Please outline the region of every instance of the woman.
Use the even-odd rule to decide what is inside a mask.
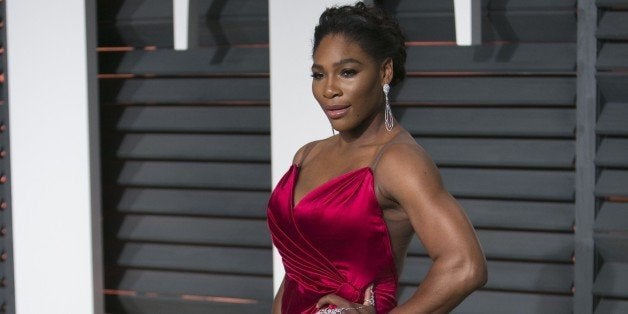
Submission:
[[[287,273],[274,301],[273,313],[429,313],[450,311],[470,293],[484,284],[487,277],[485,259],[472,227],[463,211],[453,197],[444,189],[436,166],[408,132],[396,123],[390,111],[388,95],[389,89],[404,78],[405,47],[404,38],[396,21],[377,8],[359,4],[328,9],[321,15],[314,37],[312,76],[312,92],[338,135],[304,145],[295,155],[293,164],[272,193],[268,209],[268,221],[274,243],[281,255]],[[418,235],[434,264],[415,293],[407,302],[398,305],[396,299],[398,276],[401,272],[409,243],[414,234]]]

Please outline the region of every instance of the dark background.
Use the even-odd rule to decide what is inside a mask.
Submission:
[[[407,79],[395,92],[393,109],[397,118],[429,152],[440,168],[446,185],[462,204],[476,228],[489,262],[489,281],[483,289],[473,294],[455,311],[462,313],[588,313],[592,305],[597,313],[628,313],[628,39],[628,0],[483,0],[483,45],[471,47],[456,47],[452,1],[403,0],[382,2],[400,20],[408,39]],[[99,0],[98,5],[99,60],[102,131],[106,307],[108,313],[268,313],[272,299],[272,252],[264,215],[270,190],[270,147],[268,3],[261,0],[199,0],[198,48],[180,52],[172,50],[172,0]],[[401,300],[409,297],[431,264],[417,240],[413,242],[401,279]]]

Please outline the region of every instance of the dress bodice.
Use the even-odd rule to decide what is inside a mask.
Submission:
[[[364,292],[372,282],[377,313],[388,313],[396,304],[397,277],[392,249],[388,230],[375,194],[373,170],[369,167],[363,167],[341,175],[322,184],[304,196],[298,204],[294,204],[294,189],[299,176],[299,166],[293,164],[277,185],[270,198],[268,208],[268,222],[273,242],[280,254],[286,271],[282,301],[282,313],[316,313],[316,303],[324,295],[334,293],[352,302],[363,304]]]

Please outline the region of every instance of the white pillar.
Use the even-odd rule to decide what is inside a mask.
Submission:
[[[197,0],[173,0],[173,32],[174,50],[186,50],[190,48],[196,48],[198,45],[198,17],[199,13]]]
[[[299,0],[269,0],[270,53],[271,93],[271,144],[272,182],[273,188],[291,164],[294,154],[301,146],[310,141],[327,137],[332,135],[332,130],[329,122],[322,112],[311,91],[311,72],[312,58],[313,32],[319,17],[326,7],[338,4],[352,4],[356,1],[327,0],[323,1]],[[273,260],[274,286],[274,292],[278,289],[284,274],[280,256],[275,252]]]
[[[481,44],[481,16],[482,12],[481,7],[482,0],[454,0],[455,21],[456,39],[457,44],[463,46],[476,45]]]
[[[101,263],[98,147],[96,55],[95,46],[95,0],[68,0],[60,1],[38,0],[6,1],[7,65],[11,172],[15,294],[16,314],[77,314],[102,313],[102,268]]]

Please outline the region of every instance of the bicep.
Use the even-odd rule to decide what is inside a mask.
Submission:
[[[451,194],[444,187],[438,170],[426,153],[419,149],[410,149],[402,147],[397,149],[396,154],[390,154],[386,160],[382,160],[381,168],[382,186],[387,196],[397,204],[399,208],[403,210],[430,257],[434,259],[447,255],[473,254],[480,249],[474,230],[462,208]]]
[[[400,203],[407,215],[416,233],[419,237],[428,254],[434,259],[445,255],[470,253],[470,250],[478,248],[475,232],[465,213],[458,203],[445,189],[436,193],[412,196],[401,199]]]

